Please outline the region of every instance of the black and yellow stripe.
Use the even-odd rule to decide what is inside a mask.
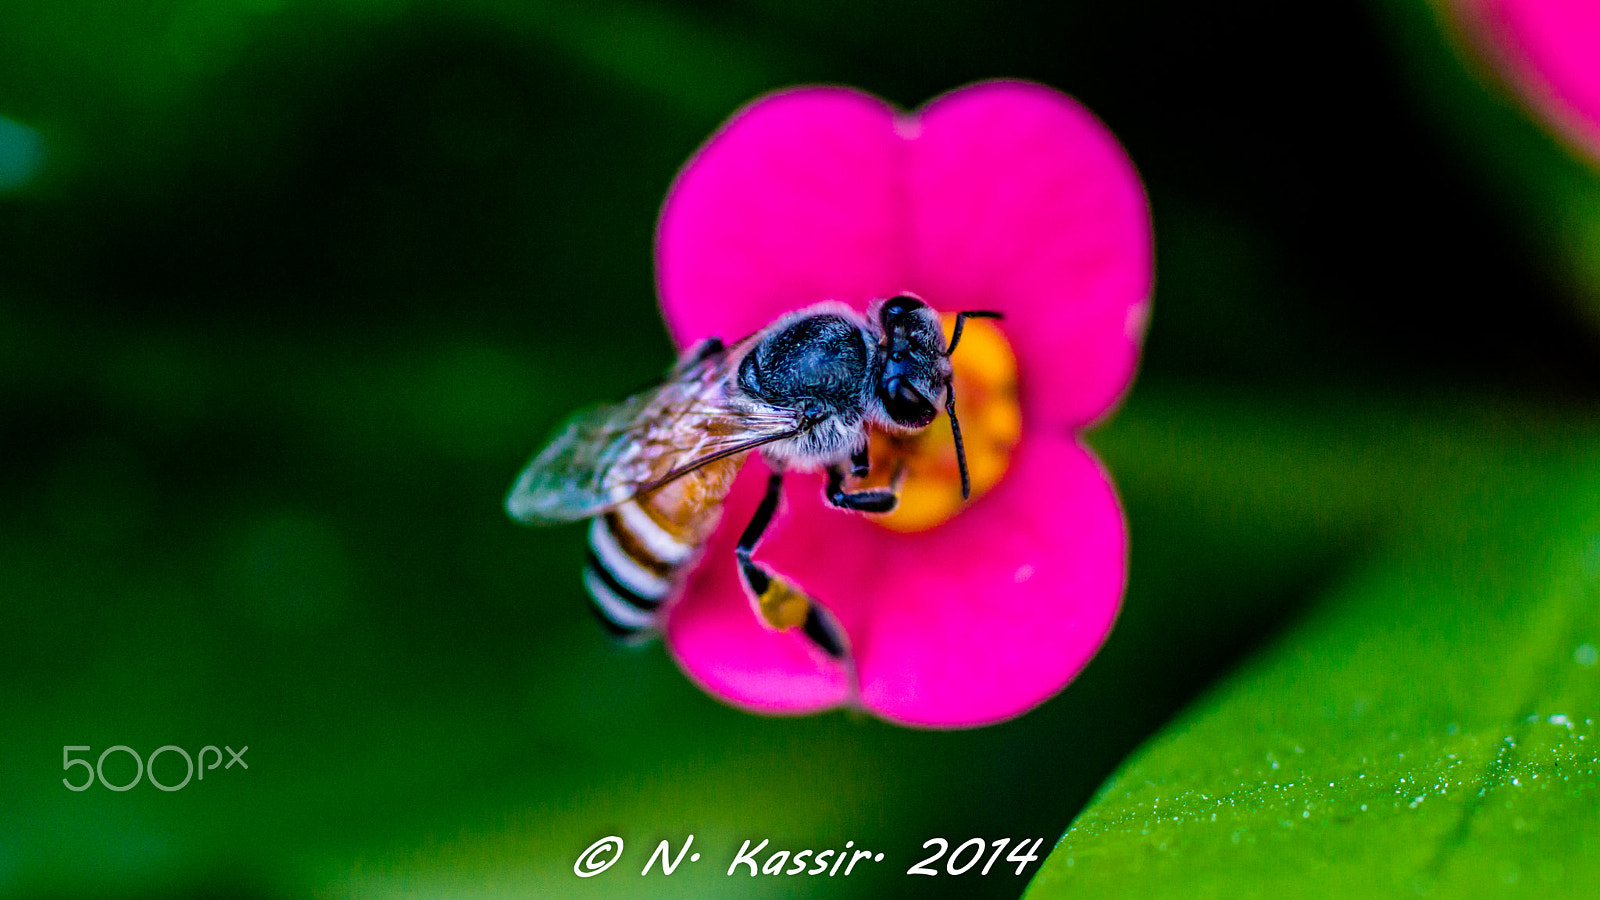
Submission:
[[[678,570],[692,558],[695,550],[668,532],[633,500],[592,521],[589,536],[589,551],[583,579],[591,598],[593,610],[609,633],[620,639],[645,638],[658,626],[660,609],[674,588]]]
[[[699,547],[684,540],[634,499],[592,520],[584,582],[591,597],[593,611],[610,635],[629,644],[646,640],[660,629],[662,609],[678,586],[682,570],[693,561]],[[771,521],[780,501],[782,472],[770,475],[766,494],[740,538],[735,551],[741,577],[757,614],[766,626],[777,631],[799,630],[817,647],[835,660],[849,659],[847,635],[833,615],[793,583],[752,559],[756,545]],[[695,514],[697,521],[687,530],[701,535],[715,522],[716,510],[702,508]]]

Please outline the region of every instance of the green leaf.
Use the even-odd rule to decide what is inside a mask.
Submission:
[[[1341,587],[1280,643],[1204,699],[1127,763],[1068,830],[1029,889],[1032,900],[1077,896],[1279,897],[1284,896],[1590,896],[1600,881],[1600,728],[1600,666],[1596,666],[1600,635],[1600,470],[1591,464],[1579,469],[1509,465],[1487,472],[1476,487],[1436,505],[1437,512]]]

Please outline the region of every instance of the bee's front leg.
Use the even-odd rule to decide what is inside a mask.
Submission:
[[[846,474],[842,466],[834,465],[828,468],[829,475],[828,482],[824,495],[826,500],[833,506],[844,509],[872,513],[887,513],[894,510],[898,502],[899,480],[898,473],[894,483],[890,487],[857,491],[845,491],[844,484]]]
[[[781,495],[783,473],[775,470],[769,478],[766,493],[735,547],[742,580],[749,591],[759,617],[770,627],[782,631],[799,625],[807,637],[833,659],[848,660],[849,652],[845,632],[831,613],[782,576],[768,569],[752,559],[756,547],[775,514]]]
[[[864,479],[870,472],[870,445],[864,443],[860,448],[853,452],[851,458],[852,467],[851,475],[858,479]]]

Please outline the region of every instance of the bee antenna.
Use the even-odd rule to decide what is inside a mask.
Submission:
[[[957,313],[952,335],[945,356],[949,356],[953,354],[961,338],[965,320],[969,318],[1003,318],[1003,314],[997,311],[985,310],[971,310],[967,311],[961,311]]]
[[[947,389],[946,411],[950,421],[960,476],[962,499],[967,500],[970,495],[970,481],[962,436],[958,420],[956,414],[953,381]],[[959,335],[959,318],[957,335]]]

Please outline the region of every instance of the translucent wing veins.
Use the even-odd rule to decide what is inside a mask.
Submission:
[[[592,517],[706,464],[799,433],[798,421],[792,414],[749,409],[730,400],[725,387],[734,361],[740,356],[733,349],[705,343],[675,368],[664,382],[617,403],[582,411],[564,423],[554,439],[522,470],[505,503],[512,518],[531,523],[572,521]]]

